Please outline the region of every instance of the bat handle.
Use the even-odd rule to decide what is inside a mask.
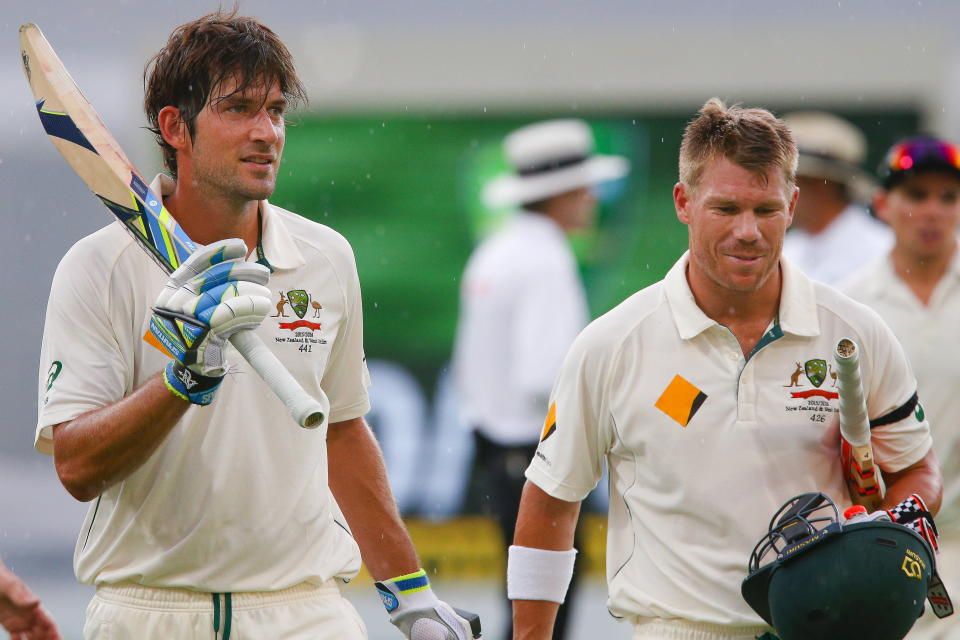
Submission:
[[[286,406],[297,423],[303,428],[312,429],[321,425],[325,417],[324,408],[319,402],[307,393],[272,352],[252,330],[244,330],[233,334],[230,338],[231,342],[263,380]]]

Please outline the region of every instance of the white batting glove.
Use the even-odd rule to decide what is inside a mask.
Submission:
[[[398,627],[407,640],[470,640],[480,637],[480,624],[479,617],[471,613],[455,609],[446,603],[438,599],[432,591],[425,571],[421,568],[418,572],[375,583],[378,592],[390,616],[392,624]]]
[[[151,334],[174,360],[164,372],[165,382],[173,393],[196,404],[209,404],[228,367],[223,355],[226,342],[234,332],[258,327],[269,312],[271,306],[270,291],[264,286],[269,280],[269,269],[262,265],[244,261],[247,251],[241,239],[228,239],[198,249],[172,274],[157,299],[150,328]]]

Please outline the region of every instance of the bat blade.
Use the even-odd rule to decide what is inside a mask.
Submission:
[[[39,118],[51,141],[86,185],[116,216],[167,272],[173,271],[195,249],[195,245],[177,224],[163,206],[162,201],[151,191],[93,108],[83,95],[55,52],[36,25],[28,23],[20,28],[21,58],[27,79],[33,93]]]
[[[31,23],[19,27],[22,65],[35,100],[40,121],[53,144],[87,186],[122,223],[137,241],[166,272],[172,272],[197,248],[163,205],[162,199],[149,188],[93,108],[83,95],[38,27]],[[275,356],[252,331],[242,331],[231,336],[231,342],[289,409],[295,420],[306,429],[320,426],[324,418],[324,406],[306,393]]]
[[[854,503],[863,505],[872,511],[879,508],[883,498],[883,486],[879,470],[874,463],[872,448],[870,440],[870,427],[859,368],[859,350],[855,341],[844,338],[839,341],[834,354],[838,374],[837,378],[841,440],[841,462],[845,479],[851,499]]]

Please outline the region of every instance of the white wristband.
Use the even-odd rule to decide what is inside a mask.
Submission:
[[[507,575],[507,592],[509,600],[537,600],[563,603],[572,576],[577,550],[555,551],[513,545],[509,547]]]

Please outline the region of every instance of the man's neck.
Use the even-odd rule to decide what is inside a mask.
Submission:
[[[240,202],[199,193],[195,188],[181,188],[179,181],[174,193],[164,198],[164,204],[187,234],[196,243],[205,245],[228,238],[241,238],[246,244],[249,251],[258,245],[260,231],[259,202],[251,200]]]
[[[758,290],[750,292],[731,291],[715,283],[703,274],[691,273],[689,265],[687,276],[696,303],[707,316],[719,324],[727,327],[737,340],[745,356],[749,355],[779,311],[782,277],[779,265]]]
[[[957,250],[957,246],[955,242],[950,251],[937,256],[927,257],[916,256],[896,245],[891,252],[891,259],[895,273],[912,291],[924,305],[928,304],[937,285],[950,268]]]

